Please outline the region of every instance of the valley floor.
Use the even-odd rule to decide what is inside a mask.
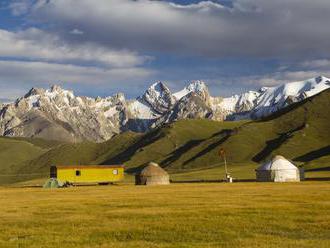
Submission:
[[[278,184],[273,183],[195,184],[176,184],[150,187],[127,185],[88,187],[76,187],[52,190],[39,188],[0,188],[0,247],[167,247],[330,247],[330,182],[303,182]]]

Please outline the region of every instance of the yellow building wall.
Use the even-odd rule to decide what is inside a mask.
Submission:
[[[63,182],[78,183],[92,183],[113,182],[117,182],[123,180],[124,176],[124,168],[120,167],[116,168],[58,168],[57,171],[57,178],[58,180]],[[76,172],[78,169],[80,172],[80,176],[76,176]],[[115,172],[117,169],[117,175]]]

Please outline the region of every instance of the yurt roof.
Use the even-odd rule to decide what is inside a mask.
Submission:
[[[273,159],[263,164],[259,167],[258,166],[257,170],[284,170],[297,169],[297,167],[292,163],[288,160],[286,159],[282,156],[276,155],[278,156],[273,157]]]
[[[168,175],[168,173],[162,168],[157,164],[152,162],[151,162],[144,168],[143,168],[139,174],[139,175],[144,176],[161,176]]]

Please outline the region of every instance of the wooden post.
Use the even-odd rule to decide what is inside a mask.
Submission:
[[[225,171],[227,177],[228,172],[227,168],[227,164],[225,152],[223,156],[225,167]]]
[[[229,180],[230,182],[230,174],[228,172],[227,163],[225,150],[222,148],[220,148],[219,153],[220,157],[222,157],[224,161],[225,169],[225,173],[227,183]]]

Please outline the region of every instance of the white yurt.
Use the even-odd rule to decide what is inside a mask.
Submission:
[[[256,178],[258,182],[293,182],[300,181],[300,172],[298,168],[292,163],[286,159],[282,156],[275,156],[274,158],[258,167],[256,170]]]

